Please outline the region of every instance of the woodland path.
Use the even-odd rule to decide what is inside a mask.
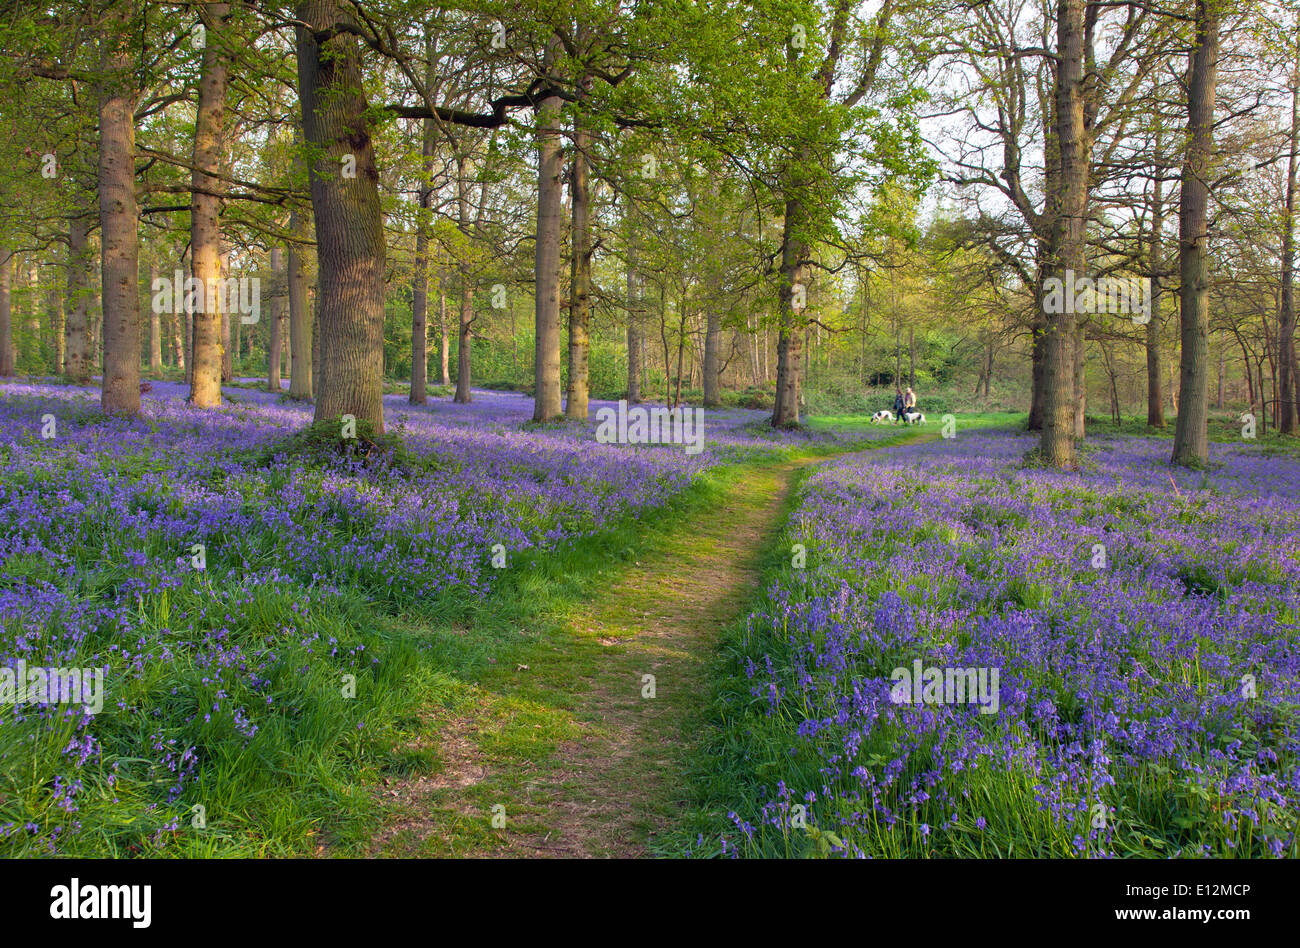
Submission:
[[[434,711],[428,723],[438,760],[432,772],[389,783],[381,795],[389,814],[370,852],[383,855],[634,857],[650,854],[656,835],[670,825],[686,803],[685,769],[708,697],[708,670],[720,630],[741,617],[757,590],[764,555],[783,526],[789,494],[806,459],[749,467],[725,488],[718,502],[655,530],[655,541],[633,563],[612,565],[600,593],[577,605],[514,666],[500,670],[454,706]],[[647,676],[653,676],[654,697],[647,697]]]

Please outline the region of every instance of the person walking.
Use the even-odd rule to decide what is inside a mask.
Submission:
[[[894,402],[894,422],[902,421],[902,416],[905,406],[905,400],[902,391],[896,387],[896,394]]]
[[[904,395],[904,413],[908,413],[914,411],[916,407],[916,396],[912,388],[909,385]]]

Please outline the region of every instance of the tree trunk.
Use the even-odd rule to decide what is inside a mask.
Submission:
[[[473,288],[469,281],[469,273],[462,267],[462,286],[458,337],[457,378],[454,399],[456,403],[467,404],[472,401],[471,382],[473,326]]]
[[[35,253],[28,256],[28,300],[29,308],[26,326],[24,353],[30,371],[43,364],[44,357],[42,331],[39,263]]]
[[[445,271],[440,275],[439,286],[439,320],[440,342],[440,365],[441,385],[445,387],[450,385],[449,364],[449,334],[447,322],[447,306],[445,284],[446,275]]]
[[[170,339],[169,346],[171,353],[173,367],[185,372],[187,363],[184,337],[186,334],[186,315],[183,311],[178,313],[173,309],[172,319],[169,324]]]
[[[222,294],[218,291],[222,274],[220,219],[222,183],[214,174],[219,169],[223,145],[228,67],[221,43],[214,34],[222,28],[229,14],[229,3],[207,3],[203,11],[208,33],[202,55],[193,154],[191,209],[191,271],[197,285],[192,314],[191,382],[189,402],[198,409],[219,407],[222,400],[221,383],[228,370],[228,324],[223,324]]]
[[[642,401],[640,372],[643,359],[642,350],[644,343],[641,321],[637,265],[638,261],[634,236],[628,223],[627,274],[626,272],[628,325],[627,332],[628,359],[627,400],[631,405]]]
[[[313,397],[313,315],[307,296],[306,262],[300,243],[290,242],[287,248],[286,286],[289,311],[290,379],[290,398],[306,400]],[[290,211],[290,233],[295,237],[302,236],[305,222],[297,206],[293,204]]]
[[[1196,44],[1193,51],[1188,86],[1188,149],[1182,176],[1180,207],[1180,393],[1171,463],[1183,466],[1202,466],[1208,461],[1208,327],[1209,281],[1207,245],[1208,186],[1213,158],[1213,126],[1219,50],[1219,13],[1213,0],[1196,0]]]
[[[101,405],[105,412],[136,414],[140,409],[140,351],[141,339],[138,258],[138,210],[135,192],[135,60],[128,7],[114,12],[101,39],[101,83],[98,91],[100,140],[98,167],[98,185],[101,231],[102,331],[104,358]]]
[[[457,379],[453,402],[467,404],[472,400],[471,388],[473,301],[473,275],[467,263],[461,263],[458,268],[461,287],[458,327]],[[458,222],[461,234],[467,243],[472,239],[469,195],[468,168],[466,156],[462,154],[456,157]]]
[[[1053,222],[1053,251],[1050,261],[1052,274],[1068,285],[1068,274],[1083,271],[1089,161],[1084,122],[1083,80],[1083,0],[1057,0],[1057,73],[1055,91],[1056,142],[1059,156],[1059,210]],[[1071,300],[1058,313],[1047,313],[1043,373],[1043,411],[1040,453],[1044,463],[1057,468],[1072,468],[1075,463],[1075,426],[1074,367],[1076,344],[1076,321]]]
[[[234,307],[232,300],[228,298],[221,307],[223,332],[223,354],[222,377],[224,382],[228,383],[234,381],[241,356],[241,317]],[[221,277],[224,285],[227,278],[233,278],[229,245],[227,244],[222,255]]]
[[[185,366],[185,379],[186,385],[192,385],[193,379],[193,342],[194,316],[184,304],[184,294],[182,293],[181,319],[184,336]],[[180,262],[184,264],[184,254],[180,258]],[[188,270],[192,273],[192,261]]]
[[[12,377],[15,373],[15,364],[12,331],[12,278],[14,259],[10,251],[5,248],[0,248],[0,377]]]
[[[569,327],[569,359],[568,386],[565,414],[569,419],[586,420],[588,416],[589,390],[589,331],[592,248],[590,214],[591,209],[588,160],[586,151],[591,141],[585,126],[585,119],[580,106],[573,119],[573,155],[570,180],[571,210],[571,249]],[[591,83],[583,77],[578,84],[580,100]]]
[[[1026,431],[1041,431],[1043,422],[1043,390],[1045,375],[1045,357],[1046,353],[1045,334],[1045,323],[1037,319],[1031,329],[1031,402],[1026,427]]]
[[[775,401],[771,424],[775,427],[795,426],[799,424],[799,377],[801,366],[803,328],[800,324],[802,307],[796,312],[796,294],[806,294],[803,260],[807,258],[807,249],[802,237],[805,215],[802,203],[798,198],[786,198],[782,243],[778,308],[779,329],[777,349],[777,377]]]
[[[541,100],[538,109],[538,195],[535,267],[535,380],[533,421],[543,422],[562,415],[560,365],[559,270],[560,252],[562,153],[560,138],[560,97],[549,96]],[[557,47],[553,39],[548,45],[548,53]]]
[[[56,375],[62,375],[64,371],[65,354],[64,345],[64,337],[66,316],[63,303],[63,296],[60,292],[57,280],[52,275],[47,288],[47,296],[46,305],[51,315],[51,336],[53,353],[54,371]]]
[[[150,336],[150,371],[152,376],[156,378],[162,373],[162,327],[160,307],[151,305],[149,326]],[[158,266],[154,263],[150,268],[150,284],[151,292],[158,273]]]
[[[429,210],[431,206],[433,191],[431,180],[435,147],[435,126],[431,119],[422,120],[422,152],[421,179],[418,195],[419,212],[417,217],[412,295],[412,359],[409,403],[421,405],[427,404],[427,326],[429,267]]]
[[[369,106],[365,98],[361,56],[357,38],[346,32],[334,32],[337,25],[351,21],[343,0],[309,0],[298,5],[297,41],[299,89],[306,140],[315,158],[310,173],[312,203],[316,227],[318,274],[319,371],[314,416],[317,423],[347,414],[371,424],[377,434],[384,430],[382,392],[385,247]],[[329,35],[318,43],[317,32]]]
[[[281,393],[281,366],[282,328],[286,303],[287,275],[283,249],[277,246],[271,249],[270,263],[275,279],[275,294],[271,300],[268,348],[268,390],[275,393]]]
[[[67,283],[67,305],[65,357],[64,374],[69,381],[80,384],[87,382],[92,374],[92,351],[88,310],[91,291],[90,283],[93,271],[89,243],[89,219],[74,213],[69,225],[69,249]]]
[[[1149,250],[1150,292],[1150,318],[1145,327],[1145,339],[1147,374],[1147,391],[1148,426],[1165,428],[1163,381],[1159,343],[1162,320],[1160,308],[1161,273],[1163,268],[1163,190],[1160,176],[1162,169],[1157,167],[1157,176],[1153,186],[1152,209],[1152,229]]]
[[[310,292],[308,307],[312,314],[310,326],[311,330],[311,396],[314,401],[316,397],[318,388],[320,356],[319,310],[317,304],[317,295],[314,285]]]
[[[703,405],[714,409],[721,406],[719,378],[719,348],[720,321],[716,307],[710,305],[706,318],[706,326],[702,367]]]
[[[1086,353],[1087,345],[1085,320],[1076,320],[1073,359],[1073,376],[1072,385],[1074,393],[1074,438],[1080,442],[1086,437],[1086,414],[1087,402]]]
[[[1297,429],[1297,410],[1296,391],[1299,380],[1295,378],[1296,356],[1294,340],[1295,329],[1294,280],[1295,239],[1294,228],[1295,202],[1297,183],[1297,148],[1300,143],[1300,48],[1296,48],[1297,61],[1293,72],[1291,118],[1288,142],[1288,158],[1282,250],[1281,305],[1278,340],[1279,388],[1278,424],[1281,434],[1295,434]]]

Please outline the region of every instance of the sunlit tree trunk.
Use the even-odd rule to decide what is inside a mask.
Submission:
[[[136,414],[140,408],[140,356],[141,338],[138,257],[138,209],[135,191],[135,137],[134,114],[137,97],[134,72],[137,58],[133,47],[129,8],[125,4],[111,13],[101,40],[101,79],[98,92],[100,141],[98,164],[98,185],[101,241],[102,331],[104,358],[101,405],[105,412]]]
[[[191,273],[197,284],[191,320],[190,403],[199,408],[217,408],[222,402],[221,383],[229,361],[227,326],[223,327],[222,294],[217,292],[222,274],[220,217],[222,182],[216,175],[220,165],[223,146],[228,68],[219,33],[229,14],[229,3],[207,3],[202,10],[208,32],[201,59],[193,153],[191,212]]]

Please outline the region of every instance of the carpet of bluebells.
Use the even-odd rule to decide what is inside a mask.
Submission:
[[[358,758],[379,741],[372,706],[344,695],[347,675],[355,693],[410,693],[411,656],[398,650],[381,658],[366,627],[375,608],[392,613],[450,598],[480,599],[492,589],[494,547],[505,551],[510,562],[586,537],[614,522],[660,509],[710,466],[774,448],[759,429],[760,412],[713,412],[705,452],[689,456],[678,446],[635,448],[595,443],[592,426],[529,428],[530,398],[482,392],[467,406],[437,398],[418,408],[399,397],[386,398],[386,419],[417,463],[397,466],[345,458],[304,461],[282,447],[310,422],[310,407],[255,389],[228,389],[230,404],[214,412],[189,408],[181,385],[156,382],[149,387],[140,419],[108,418],[99,413],[97,391],[60,385],[7,384],[0,393],[0,662],[11,666],[108,667],[108,701],[99,716],[71,704],[0,704],[0,854],[201,853],[187,827],[252,804],[222,792],[232,773],[265,777],[269,794],[299,758],[302,744]],[[241,851],[242,843],[211,832],[201,838],[208,852]]]
[[[807,568],[783,569],[737,639],[736,686],[726,704],[731,752],[753,780],[745,805],[735,805],[721,851],[730,855],[967,856],[1296,856],[1300,777],[1300,462],[1240,445],[1213,445],[1208,471],[1171,473],[1167,441],[1144,438],[1090,439],[1081,471],[1061,474],[1025,464],[1032,440],[1007,431],[855,454],[826,464],[808,479],[787,540],[807,547]],[[891,673],[920,659],[925,667],[1000,669],[1000,708],[991,715],[968,703],[914,704],[891,700]]]

